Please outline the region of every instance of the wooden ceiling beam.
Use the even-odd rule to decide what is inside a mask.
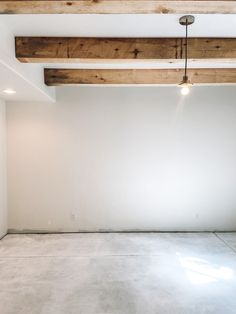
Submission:
[[[45,84],[49,86],[68,86],[88,84],[97,84],[101,85],[112,84],[150,84],[152,85],[161,84],[165,85],[172,84],[176,85],[180,82],[183,76],[183,69],[140,69],[136,70],[126,69],[119,70],[115,69],[96,69],[98,70],[90,69],[45,69],[44,73],[45,75]],[[189,69],[188,75],[192,83],[197,84],[236,84],[236,68],[234,69]]]
[[[53,62],[57,63],[94,62],[106,63],[109,62],[139,61],[163,60],[171,63],[184,58],[184,47],[185,41],[181,38],[68,38],[64,37],[60,38],[50,37],[16,37],[15,41],[16,57],[22,62],[48,63]],[[214,59],[218,59],[222,61],[236,61],[236,38],[189,38],[188,58],[194,60],[203,59],[207,60]]]
[[[0,0],[0,14],[185,14],[189,13],[194,14],[236,14],[236,6],[234,0],[223,1],[219,0],[210,0],[206,1],[202,0],[174,0],[176,1],[169,0],[165,1],[153,0],[70,0],[66,1],[62,0],[36,0],[32,1],[26,0],[17,0],[19,1],[12,0],[8,1]]]

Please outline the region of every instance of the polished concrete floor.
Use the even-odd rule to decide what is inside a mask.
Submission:
[[[0,314],[6,314],[211,314],[236,314],[236,233],[115,233],[109,234],[69,234],[47,235],[7,235],[0,243]]]

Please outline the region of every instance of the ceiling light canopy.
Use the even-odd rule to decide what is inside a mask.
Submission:
[[[193,24],[195,20],[194,16],[190,15],[184,15],[186,16],[182,16],[179,20],[179,23],[184,26],[185,26],[186,33],[185,34],[185,61],[184,74],[183,78],[181,82],[178,86],[181,87],[181,93],[182,95],[186,95],[189,94],[190,90],[190,89],[193,85],[190,80],[189,81],[187,70],[188,72],[188,26]]]

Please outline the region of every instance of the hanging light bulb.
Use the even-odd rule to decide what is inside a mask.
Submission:
[[[193,85],[188,78],[188,76],[184,76],[182,81],[179,85],[180,88],[181,86],[181,94],[184,95],[188,95],[190,91],[190,90]]]
[[[190,89],[187,85],[186,87],[182,87],[181,90],[181,94],[184,95],[184,96],[189,94],[190,90]]]
[[[181,94],[184,95],[188,95],[190,91],[190,90],[193,85],[189,79],[187,74],[188,66],[188,26],[194,23],[195,18],[193,17],[195,16],[187,15],[182,17],[181,17],[179,21],[180,24],[186,27],[185,46],[185,63],[184,74],[183,78],[181,82],[178,86],[181,87]]]

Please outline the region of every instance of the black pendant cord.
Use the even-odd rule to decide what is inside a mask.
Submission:
[[[187,79],[187,75],[188,59],[188,20],[186,20],[186,30],[185,45],[185,70],[184,74],[186,80]]]

